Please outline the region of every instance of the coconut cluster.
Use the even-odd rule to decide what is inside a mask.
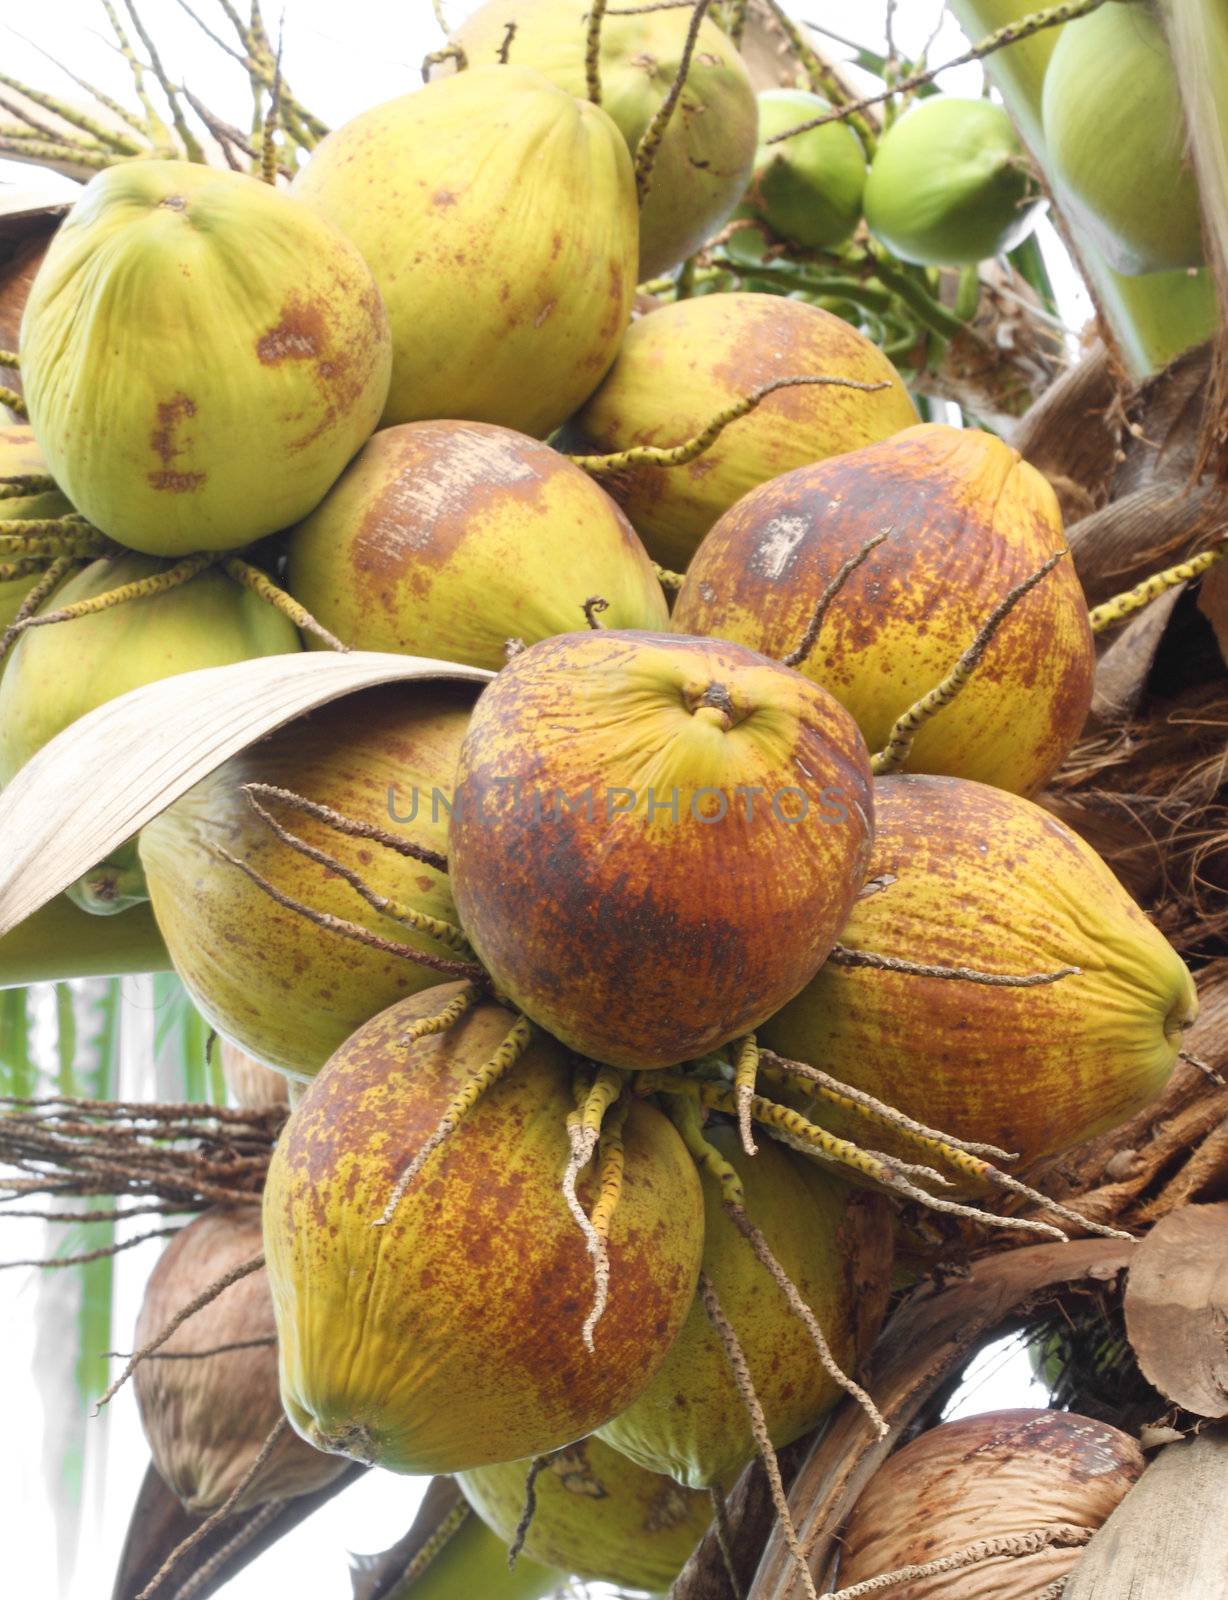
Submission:
[[[670,8],[612,12],[603,28],[555,0],[487,0],[424,88],[368,110],[322,140],[287,191],[245,174],[150,159],[108,169],[90,181],[53,242],[27,303],[19,352],[31,426],[0,431],[12,523],[42,529],[53,559],[0,588],[11,652],[0,688],[0,780],[104,700],[163,676],[308,648],[387,652],[486,669],[485,684],[399,683],[326,704],[224,761],[76,889],[88,910],[117,912],[148,897],[177,974],[227,1046],[297,1085],[264,1189],[263,1220],[212,1212],[179,1235],[151,1282],[139,1341],[258,1245],[265,1260],[143,1369],[141,1407],[160,1470],[191,1509],[246,1505],[323,1485],[346,1457],[404,1473],[454,1475],[477,1516],[527,1555],[530,1584],[565,1572],[657,1591],[666,1588],[743,1468],[806,1434],[846,1395],[883,1423],[857,1372],[885,1312],[901,1203],[984,1222],[986,1198],[1030,1196],[1017,1171],[1129,1117],[1163,1089],[1197,1005],[1190,973],[1098,857],[1035,798],[1080,736],[1091,702],[1094,639],[1052,488],[991,432],[924,423],[885,351],[831,310],[766,290],[634,303],[637,283],[677,266],[734,219],[810,249],[840,248],[861,227],[906,263],[969,264],[1011,247],[1031,223],[1033,184],[1006,114],[988,103],[924,98],[867,150],[815,95],[755,92],[729,35]],[[869,1490],[848,1549],[856,1581],[919,1558],[912,1535],[878,1551],[883,1514]],[[990,1214],[987,1221],[1059,1237],[1057,1225]],[[260,1430],[289,1423],[270,1456]]]

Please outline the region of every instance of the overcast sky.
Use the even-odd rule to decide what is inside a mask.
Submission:
[[[286,0],[284,61],[287,77],[301,100],[333,126],[366,106],[418,86],[420,59],[442,41],[428,0]],[[0,1498],[7,1530],[0,1544],[0,1593],[36,1597],[52,1594],[48,1564],[55,1542],[49,1497],[37,1467],[44,1431],[41,1405],[29,1376],[35,1356],[35,1274],[0,1273],[0,1356],[7,1446],[0,1452]],[[267,1600],[270,1595],[294,1594],[304,1600],[351,1600],[344,1551],[383,1549],[402,1535],[414,1515],[421,1483],[373,1471],[225,1588],[226,1600]],[[116,98],[131,102],[131,81],[108,36],[98,0],[45,0],[22,9],[21,38],[10,28],[0,42],[3,72],[58,95],[77,93],[38,46]],[[82,1551],[74,1581],[60,1589],[61,1600],[104,1600],[131,1505],[147,1460],[130,1389],[114,1403],[103,1447],[92,1451],[88,1477],[89,1506]],[[203,36],[174,0],[143,0],[142,13],[155,35],[168,70],[225,119],[243,126],[251,115],[244,73]],[[980,1411],[1006,1404],[1044,1404],[1043,1392],[1029,1386],[1025,1359],[986,1358],[965,1408]],[[882,45],[880,0],[794,0],[794,12],[871,46]],[[157,1245],[147,1245],[117,1259],[117,1346],[123,1349]],[[134,999],[124,1092],[135,1097],[151,1092],[140,983],[128,985]],[[902,49],[917,52],[936,27],[941,10],[935,0],[899,0],[896,29]],[[0,182],[43,193],[73,189],[21,164],[0,161]],[[6,1258],[41,1253],[41,1225],[8,1223],[2,1239]],[[932,62],[958,55],[965,41],[949,18],[937,33]],[[1067,320],[1081,322],[1087,305],[1068,270],[1059,279]],[[978,94],[981,77],[975,66],[953,74],[946,88]],[[215,0],[198,0],[198,10],[220,31],[226,24]],[[472,6],[444,0],[448,17],[459,19]],[[266,1],[267,21],[275,28],[278,6]]]

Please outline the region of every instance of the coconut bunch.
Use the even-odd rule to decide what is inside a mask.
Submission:
[[[881,1437],[890,1427],[865,1362],[899,1268],[917,1270],[916,1239],[1123,1243],[1116,1216],[1090,1216],[1076,1191],[1019,1174],[1143,1115],[1172,1079],[1199,1002],[1185,962],[1092,846],[1039,800],[1084,733],[1098,680],[1097,639],[1212,567],[1214,549],[1089,606],[1051,483],[992,432],[920,423],[888,332],[860,314],[866,284],[955,333],[934,271],[1008,252],[1031,222],[1035,186],[1001,108],[932,96],[871,122],[841,89],[755,99],[735,19],[491,2],[460,28],[427,83],[321,137],[275,79],[258,174],[153,157],[101,166],[56,235],[30,287],[16,353],[30,425],[8,429],[4,579],[14,590],[0,694],[0,805],[32,807],[71,755],[118,731],[76,905],[132,917],[147,897],[173,969],[226,1046],[294,1082],[293,1107],[267,1167],[260,1240],[218,1215],[190,1224],[164,1256],[133,1358],[155,1460],[183,1498],[219,1517],[343,1458],[410,1474],[454,1475],[478,1518],[536,1567],[657,1590],[671,1583],[710,1520],[725,1551],[729,1492],[758,1458],[797,1580],[815,1595],[778,1456],[846,1403]],[[920,1560],[908,1533],[877,1547],[890,1485],[869,1506],[861,1580]],[[412,1594],[476,1526],[458,1502],[413,1557]],[[278,186],[277,116],[303,130],[290,186]],[[771,253],[780,239],[817,256],[789,286]],[[138,750],[135,720],[174,707],[174,726]],[[218,1229],[238,1254],[187,1270]],[[647,309],[636,284],[679,269]]]

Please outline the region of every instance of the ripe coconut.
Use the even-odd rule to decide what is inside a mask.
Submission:
[[[516,656],[482,693],[462,750],[449,849],[450,882],[464,929],[499,990],[580,1054],[617,1066],[655,1069],[695,1057],[756,1026],[802,987],[829,951],[863,881],[873,826],[867,752],[852,720],[821,688],[742,647],[698,639],[600,629],[541,642]]]
[[[387,394],[392,351],[385,312],[370,273],[353,245],[310,210],[252,176],[175,161],[140,161],[107,168],[90,181],[56,235],[29,294],[21,331],[22,371],[33,429],[55,479],[78,510],[105,533],[128,547],[160,556],[237,547],[291,524],[315,505],[376,425]]]
[[[133,1374],[141,1423],[158,1472],[191,1514],[204,1514],[220,1506],[243,1479],[282,1413],[276,1349],[271,1341],[276,1331],[266,1272],[260,1269],[236,1281],[189,1319]],[[137,1349],[156,1337],[173,1317],[220,1277],[257,1255],[261,1248],[260,1211],[255,1207],[214,1207],[180,1229],[164,1252],[148,1279],[135,1336]],[[345,1465],[286,1431],[234,1509],[315,1491],[336,1478]],[[192,1359],[193,1352],[219,1351]]]
[[[1161,23],[1151,8],[1143,5],[1108,4],[1062,28],[1045,75],[1042,114],[1047,154],[1059,204],[1119,273],[1138,274],[1200,265],[1204,259],[1197,182],[1187,148],[1187,131],[1176,73]]]
[[[759,145],[755,158],[753,178],[744,202],[749,213],[764,222],[774,235],[807,249],[831,249],[847,241],[860,221],[867,168],[864,150],[856,133],[846,123],[832,122],[780,143],[767,143],[773,137],[831,110],[828,102],[806,90],[779,88],[759,93]]]
[[[912,961],[1020,976],[1076,967],[1078,973],[1036,988],[1002,987],[830,964],[760,1032],[761,1041],[787,1057],[807,1062],[934,1128],[1019,1153],[1022,1166],[1117,1125],[1149,1102],[1164,1086],[1198,1005],[1192,978],[1178,955],[1124,891],[1102,860],[1071,830],[1030,801],[978,783],[937,776],[901,776],[875,782],[876,836],[869,876],[883,888],[857,902],[839,937],[846,948]],[[864,1140],[866,1127],[825,1104],[815,1104],[814,1119]],[[894,1133],[874,1130],[882,1148],[908,1156]]]
[[[218,851],[245,862],[284,894],[318,914],[330,915],[438,958],[457,959],[457,951],[376,913],[341,877],[280,841],[250,806],[242,786],[253,783],[277,786],[430,851],[444,853],[455,769],[473,691],[453,684],[375,689],[341,700],[294,722],[225,763],[141,831],[139,853],[158,922],[177,970],[201,1012],[218,1032],[264,1063],[297,1077],[309,1078],[360,1023],[403,996],[439,982],[438,973],[399,954],[351,941],[275,901]],[[352,838],[282,802],[267,797],[260,803],[294,834],[343,863],[377,893],[414,912],[454,923],[455,913],[445,872],[367,840]]]
[[[0,684],[0,783],[10,782],[16,771],[59,732],[87,712],[136,687],[184,672],[300,650],[299,632],[285,615],[214,567],[206,569],[187,582],[161,593],[122,603],[96,613],[29,630],[19,638]],[[40,609],[45,613],[99,596],[167,570],[168,563],[133,554],[97,560],[59,587]]]
[[[402,1001],[363,1026],[338,1050],[291,1116],[272,1157],[265,1193],[265,1244],[280,1341],[282,1397],[293,1426],[315,1445],[405,1473],[453,1472],[548,1452],[589,1433],[633,1401],[664,1358],[693,1298],[702,1247],[703,1205],[694,1163],[668,1118],[645,1100],[632,1100],[623,1128],[624,1172],[609,1237],[610,1295],[592,1354],[581,1340],[593,1288],[588,1253],[560,1187],[570,1150],[565,1120],[574,1107],[572,1057],[559,1043],[536,1031],[512,1069],[487,1090],[425,1165],[381,1227],[399,1177],[435,1130],[453,1098],[498,1051],[517,1018],[502,1005],[481,1001],[447,1031],[412,1040],[407,1030],[456,999],[461,987],[452,983]],[[577,1192],[590,1209],[598,1188],[590,1167]]]
[[[632,165],[619,131],[600,108],[578,100],[526,67],[475,67],[368,110],[325,138],[293,183],[293,195],[352,239],[370,266],[388,307],[394,354],[384,425],[438,417],[488,421],[544,437],[593,391],[613,359],[627,324],[636,281],[638,229]]]
[[[750,492],[718,521],[697,551],[675,606],[672,625],[680,631],[726,637],[781,660],[801,644],[816,605],[844,563],[877,534],[888,536],[848,578],[825,613],[818,640],[797,669],[822,685],[854,715],[871,749],[883,748],[897,719],[947,675],[999,602],[1065,544],[1059,502],[1046,479],[989,432],[926,424],[843,456],[792,471]],[[962,692],[919,731],[908,760],[909,770],[941,772],[1025,792],[1039,787],[1059,765],[1082,730],[1090,706],[1095,656],[1085,599],[1072,563],[1066,559],[1018,603],[1000,627]]]
[[[749,175],[756,142],[756,101],[750,79],[735,46],[716,24],[706,19],[701,23],[683,88],[656,154],[649,189],[640,212],[639,277],[643,281],[665,272],[696,251],[722,223],[740,197]],[[599,63],[601,105],[616,124],[633,156],[675,79],[691,19],[686,9],[631,13],[607,11],[601,21]],[[515,28],[509,53],[513,65],[537,70],[579,100],[588,94],[585,66],[588,20],[584,11],[565,0],[487,0],[452,35],[472,66],[500,60],[511,23]]]
[[[47,475],[47,465],[28,424],[14,422],[0,427],[0,478],[8,476]],[[73,507],[57,489],[0,501],[0,517],[7,519],[51,519],[70,513]],[[29,591],[39,580],[39,573],[0,581],[0,632],[12,623]],[[6,670],[7,661],[0,664],[0,674]]]
[[[550,1456],[535,1478],[536,1507],[524,1541],[524,1553],[536,1561],[565,1570],[586,1581],[605,1582],[621,1587],[662,1592],[669,1587],[707,1528],[713,1514],[709,1497],[686,1489],[671,1478],[644,1469],[593,1435]],[[507,1546],[513,1542],[525,1503],[528,1460],[483,1467],[457,1477],[467,1501]]]
[[[870,229],[891,252],[905,261],[932,266],[971,265],[1015,248],[1032,231],[1039,214],[1040,191],[1028,157],[1007,112],[989,100],[936,96],[919,100],[882,135],[865,185],[865,216]]]
[[[661,628],[669,621],[665,598],[646,552],[620,510],[588,475],[546,445],[519,433],[482,423],[442,421],[407,424],[378,432],[311,516],[290,536],[288,585],[316,618],[352,647],[416,654],[500,669],[509,639],[528,643],[583,626],[585,602],[598,596],[607,603],[601,620],[610,627]]]
[[[1019,1409],[964,1417],[928,1430],[895,1452],[873,1476],[856,1503],[840,1542],[839,1585],[843,1590],[905,1567],[931,1562],[984,1540],[1007,1540],[1057,1526],[1098,1530],[1139,1477],[1145,1464],[1137,1441],[1111,1425],[1072,1413]],[[1064,1545],[1018,1554],[996,1554],[969,1566],[890,1587],[894,1600],[1038,1600],[1073,1570],[1082,1552],[1079,1546]]]
[[[667,1474],[694,1489],[729,1485],[757,1453],[746,1406],[733,1379],[723,1346],[698,1296],[668,1356],[637,1401],[600,1430],[600,1437],[647,1470]],[[764,1141],[753,1158],[744,1154],[735,1128],[709,1125],[703,1136],[737,1172],[745,1190],[746,1212],[818,1320],[836,1362],[847,1372],[853,1360],[852,1262],[841,1238],[846,1206],[853,1192],[810,1161]],[[806,1328],[723,1206],[721,1186],[704,1171],[705,1234],[702,1266],[743,1349],[772,1443],[780,1448],[817,1424],[844,1392],[821,1363]]]
[[[833,386],[799,386],[772,393],[750,414],[731,424],[701,456],[684,467],[631,466],[601,480],[627,513],[655,561],[682,570],[711,524],[749,489],[792,468],[881,439],[918,421],[911,400],[889,360],[867,339],[839,318],[807,303],[765,293],[731,293],[685,299],[647,315],[630,328],[610,375],[575,420],[576,435],[592,451],[617,452],[636,445],[675,446],[698,434],[718,413],[770,381],[791,376],[831,376],[887,385],[874,393]]]

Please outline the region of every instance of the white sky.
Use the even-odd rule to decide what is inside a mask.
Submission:
[[[49,1494],[38,1468],[46,1424],[31,1373],[35,1355],[37,1298],[48,1306],[45,1274],[0,1272],[0,1366],[6,1446],[0,1453],[0,1503],[5,1509],[5,1537],[0,1542],[0,1593],[77,1600],[104,1600],[147,1457],[130,1388],[116,1399],[88,1463],[86,1525],[75,1575],[50,1588],[55,1535]],[[301,101],[334,125],[368,105],[418,86],[420,60],[442,42],[427,0],[285,0],[285,70]],[[243,1572],[223,1590],[228,1600],[261,1600],[290,1592],[307,1600],[351,1600],[345,1550],[381,1550],[401,1536],[413,1518],[422,1482],[373,1471]],[[118,99],[130,100],[128,70],[110,46],[98,0],[46,0],[22,10],[20,24],[0,25],[0,70],[50,92],[71,95],[74,89],[34,46],[40,46]],[[141,8],[171,74],[226,119],[243,126],[251,112],[245,77],[195,27],[173,0],[143,0]],[[1045,1392],[1031,1382],[1026,1357],[1005,1348],[984,1353],[956,1405],[960,1413],[1045,1402]],[[882,0],[792,0],[794,12],[872,47],[881,46]],[[148,1244],[117,1258],[117,1348],[127,1348],[125,1330],[132,1326],[157,1246]],[[128,986],[137,1001],[126,1022],[134,1042],[126,1054],[124,1096],[136,1098],[152,1093],[140,983]],[[896,29],[902,49],[918,51],[939,21],[938,0],[899,0]],[[1065,316],[1073,327],[1086,317],[1089,303],[1049,231],[1046,247]],[[0,161],[0,183],[45,194],[72,191],[73,185],[13,162]],[[6,1259],[44,1254],[43,1224],[7,1222],[2,1239]],[[944,19],[930,57],[935,62],[960,54],[965,40],[951,19]],[[943,86],[956,92],[980,93],[980,70],[972,66],[951,74]],[[198,0],[198,8],[220,31],[225,22],[212,0]],[[447,15],[459,19],[472,5],[444,0]],[[279,16],[276,0],[265,0],[270,28]],[[0,10],[7,23],[17,10],[10,0]]]

